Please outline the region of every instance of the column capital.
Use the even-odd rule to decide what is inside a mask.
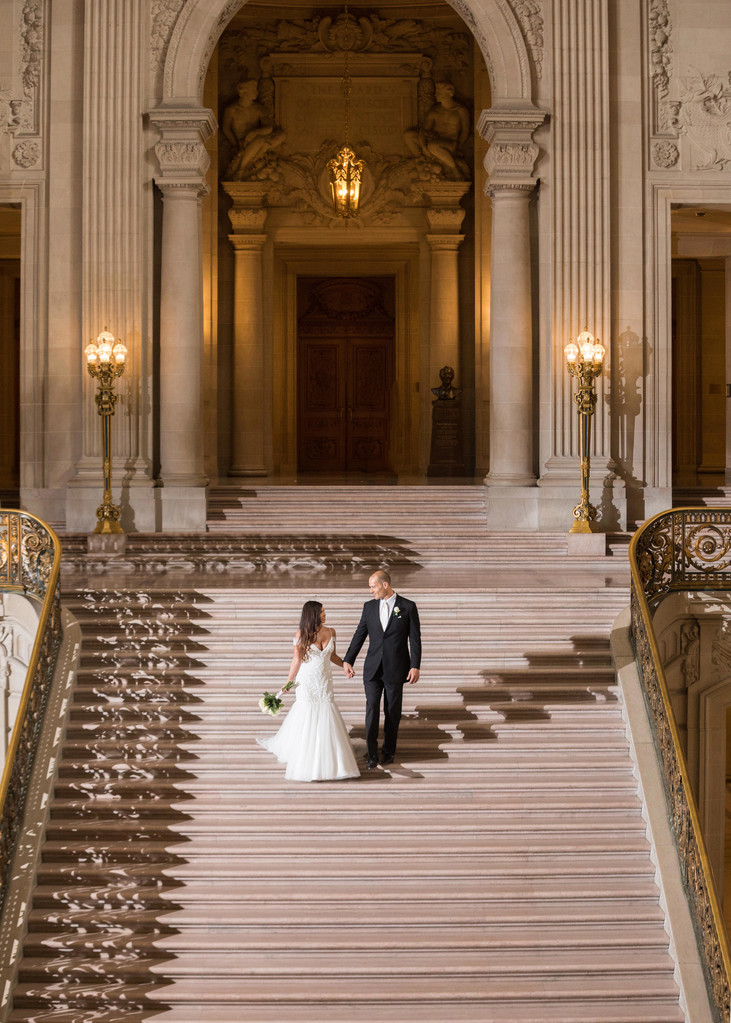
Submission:
[[[161,188],[179,186],[197,187],[206,191],[205,176],[210,160],[204,144],[216,129],[217,123],[212,111],[202,107],[169,107],[161,106],[149,112],[149,123],[159,131],[160,137],[154,148],[160,169],[159,174],[155,175],[155,181]]]
[[[230,234],[228,238],[236,252],[243,251],[247,251],[260,252],[268,239],[268,235],[264,234]]]
[[[233,204],[228,213],[235,236],[229,236],[231,241],[236,235],[258,234],[264,231],[268,211],[264,207],[265,198],[269,187],[263,185],[259,182],[230,182],[226,181],[221,183],[224,190],[232,199]]]
[[[460,234],[427,234],[426,239],[432,251],[457,251],[464,240],[465,236]]]
[[[526,109],[499,109],[483,110],[478,120],[477,131],[490,145],[484,160],[484,165],[489,177],[489,187],[499,183],[513,184],[532,189],[536,182],[533,173],[540,149],[533,139],[533,132],[545,122],[546,114],[536,108]]]

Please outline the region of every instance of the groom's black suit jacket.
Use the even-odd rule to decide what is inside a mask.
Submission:
[[[343,660],[352,666],[367,637],[369,638],[369,646],[364,665],[363,678],[365,683],[380,674],[384,680],[394,682],[405,682],[410,668],[420,668],[421,656],[421,643],[419,615],[414,602],[397,594],[392,614],[384,631],[380,622],[379,600],[373,599],[365,603],[361,618]]]

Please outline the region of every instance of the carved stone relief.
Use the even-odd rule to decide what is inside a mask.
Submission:
[[[519,21],[522,32],[531,54],[537,78],[541,79],[542,75],[544,36],[544,25],[541,0],[511,0],[511,4]]]
[[[34,138],[34,142],[24,141],[13,147],[12,157],[15,164],[25,170],[39,165],[42,154],[40,115],[40,102],[47,0],[24,0],[20,14],[16,47],[19,77],[22,87],[22,97],[12,95],[8,90],[0,94],[0,131],[21,139]]]
[[[150,67],[153,74],[159,73],[163,67],[173,29],[179,15],[187,0],[153,0],[151,11],[151,36]]]
[[[218,64],[222,96],[240,94],[238,99],[223,105],[221,173],[226,181],[259,182],[266,186],[265,206],[295,210],[304,223],[338,224],[330,198],[327,165],[342,144],[345,109],[341,84],[347,62],[351,86],[349,96],[351,144],[365,164],[361,186],[361,215],[354,224],[387,224],[406,207],[427,205],[423,187],[439,180],[470,181],[472,158],[471,113],[461,98],[471,98],[471,43],[466,33],[413,20],[386,19],[375,13],[359,16],[343,13],[333,16],[231,27],[220,40]]]
[[[658,133],[663,133],[667,116],[663,116],[662,111],[666,110],[665,103],[669,90],[672,51],[671,36],[671,24],[668,4],[668,0],[651,0],[649,7],[650,72],[655,92],[655,126]]]
[[[717,74],[705,74],[693,69],[690,74],[681,80],[683,89],[680,102],[671,104],[673,126],[679,134],[687,136],[690,144],[690,170],[724,171],[731,162],[731,71],[724,77]]]

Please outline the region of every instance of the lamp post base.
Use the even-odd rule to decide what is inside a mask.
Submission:
[[[121,510],[109,502],[106,502],[98,508],[96,514],[98,522],[93,532],[95,534],[123,534],[124,531],[119,521],[121,514]]]

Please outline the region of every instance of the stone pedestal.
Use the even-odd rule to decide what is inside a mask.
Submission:
[[[432,402],[432,426],[430,460],[426,476],[465,476],[465,471],[462,420],[462,406],[461,397],[450,400],[436,400]]]

